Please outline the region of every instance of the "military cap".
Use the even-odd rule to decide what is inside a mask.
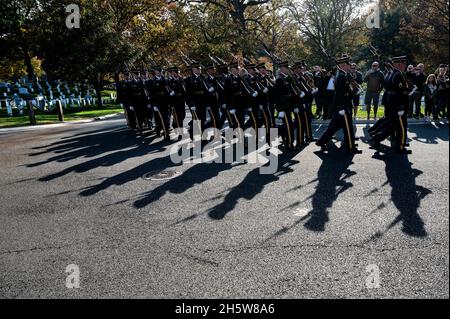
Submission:
[[[398,57],[394,57],[390,59],[392,63],[405,62],[405,64],[407,60],[407,56],[396,56]]]
[[[207,65],[206,64],[205,69],[209,70],[216,69],[216,67],[214,63],[212,63]]]
[[[256,69],[266,69],[266,63],[260,63],[256,65]]]
[[[282,61],[278,63],[278,67],[288,67],[289,69],[289,61]]]
[[[239,65],[238,61],[231,61],[233,62],[229,63],[228,67],[231,68],[238,68],[239,66]]]
[[[176,66],[171,66],[173,67],[169,67],[167,70],[167,72],[178,72],[181,70]]]
[[[160,66],[156,65],[152,67],[152,70],[155,71],[162,72],[163,68]]]
[[[292,67],[292,69],[301,68],[307,67],[306,66],[305,60],[300,60],[302,61],[299,61],[295,63],[294,64]]]
[[[256,69],[256,64],[252,63],[248,63],[243,66],[247,69]]]
[[[340,58],[336,59],[336,64],[340,65],[341,64],[347,63],[348,64],[352,62],[352,61],[351,57],[345,54]]]

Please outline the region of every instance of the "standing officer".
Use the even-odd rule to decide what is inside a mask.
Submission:
[[[326,149],[333,136],[338,130],[343,129],[345,145],[348,151],[354,154],[360,154],[362,153],[355,144],[355,139],[353,127],[352,115],[350,77],[349,73],[351,68],[351,58],[345,55],[336,61],[339,69],[336,76],[335,85],[335,93],[333,102],[334,110],[332,119],[327,130],[315,144],[319,146],[323,149]]]
[[[275,88],[275,106],[278,113],[278,117],[284,122],[280,127],[280,132],[284,145],[288,150],[292,150],[294,141],[292,115],[295,95],[299,94],[295,88],[295,81],[291,74],[288,61],[284,61],[277,64],[280,69],[279,76],[276,81]]]
[[[407,141],[407,130],[408,122],[407,122],[409,103],[409,91],[407,81],[403,73],[406,68],[406,56],[391,58],[393,69],[386,78],[386,91],[390,112],[382,128],[372,133],[374,146],[377,150],[379,147],[381,142],[390,136],[394,134],[394,148],[396,153],[405,154],[411,154],[411,151],[406,149]]]

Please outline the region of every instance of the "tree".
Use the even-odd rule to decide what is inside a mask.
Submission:
[[[0,57],[6,62],[7,60],[14,61],[23,60],[30,81],[35,81],[35,73],[32,61],[33,53],[36,44],[34,40],[37,32],[37,16],[40,10],[39,2],[35,0],[0,0],[0,6],[3,12],[0,16]]]
[[[358,17],[361,9],[362,2],[357,0],[306,0],[302,1],[287,1],[285,7],[290,13],[295,20],[301,34],[305,36],[307,41],[312,48],[314,53],[324,58],[326,58],[321,49],[323,46],[333,56],[343,52],[347,51],[345,39],[347,35],[361,29],[363,25],[352,23]]]

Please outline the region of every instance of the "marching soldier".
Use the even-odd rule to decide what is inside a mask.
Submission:
[[[328,128],[321,138],[317,141],[316,145],[320,146],[322,149],[326,149],[333,136],[338,130],[343,129],[344,135],[344,142],[347,149],[350,153],[357,154],[363,153],[357,147],[355,143],[355,137],[353,127],[351,100],[351,91],[349,74],[351,66],[351,60],[349,56],[345,56],[335,61],[339,68],[335,83],[334,110],[333,116]]]
[[[260,107],[262,115],[262,119],[267,130],[267,136],[270,128],[275,128],[276,126],[274,115],[274,98],[273,100],[275,83],[276,79],[271,76],[266,67],[266,63],[261,63],[256,66],[258,71],[258,79],[263,87],[263,91],[260,97]]]
[[[144,81],[141,79],[139,71],[135,71],[133,75],[133,80],[129,84],[129,92],[131,101],[137,121],[138,134],[142,135],[144,128],[144,124],[146,120],[146,109],[148,102],[148,96],[146,90]]]
[[[118,103],[122,104],[123,106],[128,126],[131,130],[136,130],[136,116],[134,110],[132,106],[130,94],[130,79],[129,72],[127,71],[123,73],[122,78],[116,84],[117,95],[117,99]]]
[[[244,112],[245,99],[244,90],[242,83],[242,79],[239,73],[239,65],[237,61],[234,61],[229,64],[230,74],[226,79],[225,88],[227,99],[227,104],[230,115],[232,119],[232,128],[235,129],[239,128],[243,129],[245,113]]]
[[[220,115],[219,111],[218,82],[216,78],[216,67],[213,63],[205,67],[206,71],[205,82],[208,89],[206,100],[206,105],[207,111],[210,117],[210,121],[205,124],[205,128],[213,128],[220,129],[219,125]]]
[[[406,56],[391,58],[393,69],[386,78],[386,90],[385,94],[388,94],[389,113],[383,126],[374,132],[372,133],[374,148],[379,149],[380,143],[391,135],[394,135],[395,152],[402,154],[411,154],[411,151],[406,149],[407,143],[407,130],[408,122],[407,122],[409,102],[409,91],[407,81],[403,73],[406,67]]]
[[[278,117],[284,122],[280,127],[280,132],[283,142],[287,149],[292,150],[294,141],[293,130],[292,114],[294,103],[294,95],[296,94],[294,86],[295,82],[291,75],[291,71],[289,67],[289,62],[285,61],[279,63],[280,73],[275,85],[275,106],[278,112]]]
[[[228,65],[223,63],[223,64],[218,65],[217,69],[219,73],[216,78],[217,89],[218,93],[218,100],[221,110],[221,115],[218,124],[219,129],[223,128],[225,121],[228,121],[229,127],[233,127],[233,120],[228,108],[227,101],[228,100],[226,88],[226,83],[229,76],[229,72]]]
[[[189,124],[189,131],[192,140],[193,138],[194,126],[194,121],[198,121],[196,122],[199,123],[199,129],[202,135],[203,134],[205,121],[206,121],[206,98],[208,93],[210,93],[208,88],[202,75],[201,74],[201,68],[200,64],[196,62],[192,62],[189,66],[190,71],[191,75],[187,77],[185,81],[187,94],[187,102],[192,114],[192,120]]]
[[[245,85],[247,89],[246,92],[246,111],[249,116],[249,120],[244,124],[244,129],[252,127],[257,135],[259,124],[259,97],[261,93],[260,86],[258,80],[256,76],[256,65],[252,63],[245,64],[245,68],[247,71],[247,75],[243,79],[243,85]]]
[[[180,71],[178,67],[174,66],[167,69],[169,76],[167,81],[167,85],[169,93],[169,105],[170,105],[173,117],[172,127],[174,128],[178,135],[179,141],[182,137],[183,122],[184,122],[186,115],[186,88],[183,80],[180,76]]]
[[[156,125],[155,132],[158,137],[161,136],[161,131],[163,132],[163,136],[166,141],[170,141],[170,134],[169,121],[170,115],[169,110],[168,99],[169,93],[167,89],[167,85],[166,80],[162,75],[162,67],[158,66],[154,66],[153,69],[155,74],[153,78],[147,82],[147,89],[149,93],[153,109]]]
[[[300,95],[296,97],[295,102],[295,106],[294,110],[295,120],[294,124],[297,129],[296,137],[297,143],[297,147],[304,146],[308,145],[313,140],[312,133],[312,119],[309,110],[307,106],[307,98],[312,97],[312,92],[310,92],[303,73],[306,65],[304,61],[300,61],[295,64],[292,68],[294,72],[294,76],[296,84],[300,91]]]

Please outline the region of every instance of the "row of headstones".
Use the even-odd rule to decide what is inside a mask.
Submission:
[[[83,98],[80,96],[76,97],[72,95],[68,98],[63,95],[61,98],[55,99],[48,99],[41,94],[39,94],[36,98],[28,100],[32,103],[32,105],[45,112],[49,112],[54,110],[57,104],[57,101],[60,101],[64,109],[71,108],[79,108],[92,106],[97,104],[97,98],[93,97],[87,97]],[[27,99],[20,98],[16,93],[13,99],[8,99],[5,95],[3,99],[0,99],[0,110],[5,106],[8,116],[13,116],[13,108],[17,108],[19,115],[23,115],[23,111],[27,104]],[[115,97],[112,93],[110,97],[106,97],[102,98],[102,102],[108,104],[117,102]]]
[[[55,98],[55,97],[63,99],[67,97],[71,97],[84,95],[85,98],[92,98],[91,91],[88,87],[83,93],[76,84],[73,89],[73,93],[72,93],[68,84],[66,83],[63,84],[59,83],[55,86],[55,90],[47,81],[43,82],[45,89],[40,82],[35,83],[37,87],[36,91],[33,87],[33,84],[29,83],[21,84],[16,82],[14,86],[8,83],[0,83],[0,88],[3,92],[6,90],[5,95],[14,95],[15,98],[17,94],[22,96],[33,95],[43,95],[45,94],[50,100]],[[17,91],[17,93],[13,93],[12,90]]]

